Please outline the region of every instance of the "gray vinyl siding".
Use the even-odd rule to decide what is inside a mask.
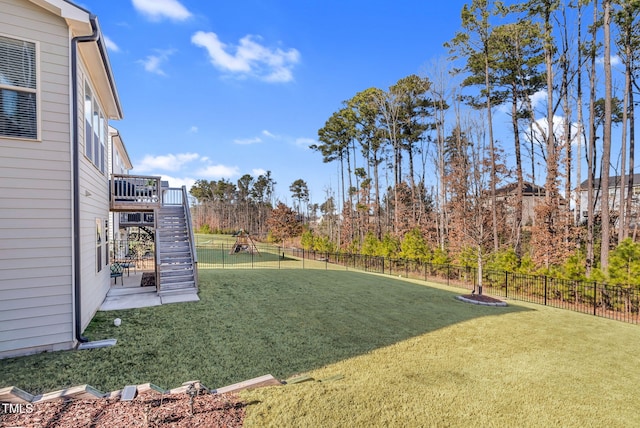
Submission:
[[[78,113],[79,133],[82,146],[80,152],[80,193],[81,211],[80,215],[81,245],[82,250],[81,259],[81,278],[82,290],[81,295],[82,325],[84,330],[103,301],[109,289],[110,283],[110,272],[104,252],[104,244],[101,248],[102,252],[102,266],[100,272],[97,267],[96,242],[96,218],[102,219],[103,243],[106,238],[104,223],[108,220],[109,214],[107,169],[103,174],[85,155],[84,102],[84,83],[87,78],[86,68],[81,64],[78,75],[78,93],[82,95],[78,97]],[[104,155],[106,161],[107,154],[105,151]],[[86,196],[87,191],[91,196]],[[105,139],[105,150],[107,142]],[[94,88],[93,93],[97,93]]]
[[[23,354],[37,351],[65,349],[73,346],[72,265],[71,154],[69,112],[69,30],[64,20],[25,0],[0,0],[0,35],[38,42],[39,106],[41,141],[0,138],[0,357]]]

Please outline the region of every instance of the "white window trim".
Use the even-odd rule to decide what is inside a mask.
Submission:
[[[108,135],[108,121],[103,111],[98,97],[94,88],[89,80],[85,78],[83,82],[83,95],[82,99],[83,111],[83,124],[84,128],[83,137],[85,146],[83,152],[84,157],[92,164],[95,169],[105,176],[107,175],[106,164],[107,155],[106,150],[108,142],[104,140]],[[94,119],[94,107],[97,108],[97,118],[98,128],[101,124],[100,117],[103,117],[102,129],[98,130],[99,139],[102,140],[96,145],[94,140],[90,141],[92,157],[87,156],[87,143],[86,116],[86,91],[87,85],[91,92],[91,102],[92,108],[91,112],[92,138],[96,133]],[[96,153],[96,148],[101,149],[101,154]],[[101,167],[101,160],[103,168]]]
[[[4,139],[31,142],[42,142],[42,113],[41,80],[41,56],[40,41],[16,36],[0,32],[0,36],[16,40],[17,40],[35,44],[35,57],[36,89],[9,86],[0,84],[0,88],[20,91],[34,93],[36,94],[36,138],[31,138],[12,136],[8,136],[0,135],[0,139]]]

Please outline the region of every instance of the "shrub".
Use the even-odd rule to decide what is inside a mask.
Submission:
[[[610,255],[608,276],[611,283],[619,285],[629,285],[640,286],[640,244],[634,242],[629,238],[625,238]]]
[[[431,251],[419,228],[414,228],[404,236],[401,245],[400,257],[411,260],[428,261],[431,257]]]

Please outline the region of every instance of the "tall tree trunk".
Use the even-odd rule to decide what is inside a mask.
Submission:
[[[518,117],[518,102],[520,98],[518,94],[517,82],[514,82],[512,92],[513,92],[511,109],[512,125],[514,136],[514,143],[516,166],[516,173],[517,183],[516,194],[515,221],[514,227],[515,237],[515,252],[519,261],[522,256],[521,239],[523,215],[523,192],[524,184],[522,160],[519,134]]]
[[[485,78],[486,100],[487,115],[489,138],[489,144],[491,168],[490,177],[490,186],[491,206],[492,224],[493,246],[495,252],[498,252],[499,248],[498,223],[497,214],[496,181],[497,183],[496,159],[493,126],[492,118],[491,87],[489,75],[490,71],[489,64],[489,57],[488,46],[485,52]]]
[[[588,171],[587,186],[587,222],[586,263],[586,276],[590,277],[595,261],[595,230],[594,199],[595,173],[596,132],[595,115],[595,88],[597,28],[597,9],[598,1],[594,0],[593,9],[593,23],[591,29],[592,37],[590,51],[590,66],[589,125],[589,144],[587,158]]]
[[[563,53],[561,62],[562,74],[561,94],[563,107],[563,137],[565,148],[565,185],[564,189],[565,197],[568,202],[571,198],[572,188],[572,143],[573,137],[571,123],[572,112],[569,97],[570,62],[569,53],[569,37],[567,29],[566,8],[563,8],[563,14],[562,14],[564,25],[562,36]],[[567,203],[562,216],[564,225],[564,241],[567,247],[571,239],[572,213],[571,204]]]
[[[630,234],[630,223],[632,215],[633,188],[634,186],[634,169],[635,135],[635,113],[634,94],[632,88],[630,88],[629,93],[629,168],[627,192],[627,199],[625,221],[625,228]],[[635,223],[637,228],[638,214],[636,211]]]
[[[581,155],[583,128],[582,72],[582,8],[581,4],[578,4],[577,19],[577,31],[578,45],[577,54],[576,87],[577,93],[576,97],[577,111],[577,118],[578,128],[577,132],[578,142],[577,148],[576,177],[577,185],[581,186],[582,182],[581,171],[582,159]],[[581,196],[582,189],[578,188],[575,201],[576,211],[575,221],[577,225],[582,217]]]
[[[601,260],[601,269],[606,273],[608,269],[608,265],[610,238],[610,228],[609,181],[610,159],[611,149],[612,113],[612,88],[611,65],[611,0],[603,0],[604,18],[604,63],[605,85],[605,97],[604,116],[602,168],[601,183],[604,187],[602,192],[601,201],[602,223],[602,240],[600,260]]]
[[[625,78],[622,125],[621,146],[621,166],[620,170],[621,184],[621,189],[619,197],[619,201],[618,238],[618,243],[621,243],[628,235],[626,212],[627,192],[625,191],[627,183],[626,176],[627,142],[628,116],[630,77],[627,66],[625,67]],[[634,171],[630,170],[628,174],[632,175]]]
[[[548,128],[546,138],[547,164],[547,173],[545,183],[545,203],[546,207],[544,220],[547,224],[546,228],[550,236],[554,236],[554,224],[557,220],[558,204],[558,191],[557,187],[558,171],[558,158],[556,142],[554,132],[553,84],[554,80],[553,65],[553,48],[552,39],[551,9],[548,5],[544,12],[545,52],[546,77],[547,89],[547,124]],[[548,242],[545,253],[545,264],[548,269],[551,263],[551,253],[553,242]]]

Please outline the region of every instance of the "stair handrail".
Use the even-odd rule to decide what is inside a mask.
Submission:
[[[155,261],[154,265],[155,275],[156,291],[158,294],[161,290],[160,265],[160,249],[158,231],[157,223],[154,232],[154,246],[155,252],[154,250]],[[153,220],[157,222],[159,215],[155,215]]]
[[[193,264],[193,269],[195,286],[197,287],[198,282],[197,273],[197,262],[198,264],[197,255],[195,241],[193,230],[193,224],[191,218],[190,206],[189,206],[187,190],[185,184],[182,187],[182,198],[183,206],[185,213],[185,219],[189,237],[192,256]]]

